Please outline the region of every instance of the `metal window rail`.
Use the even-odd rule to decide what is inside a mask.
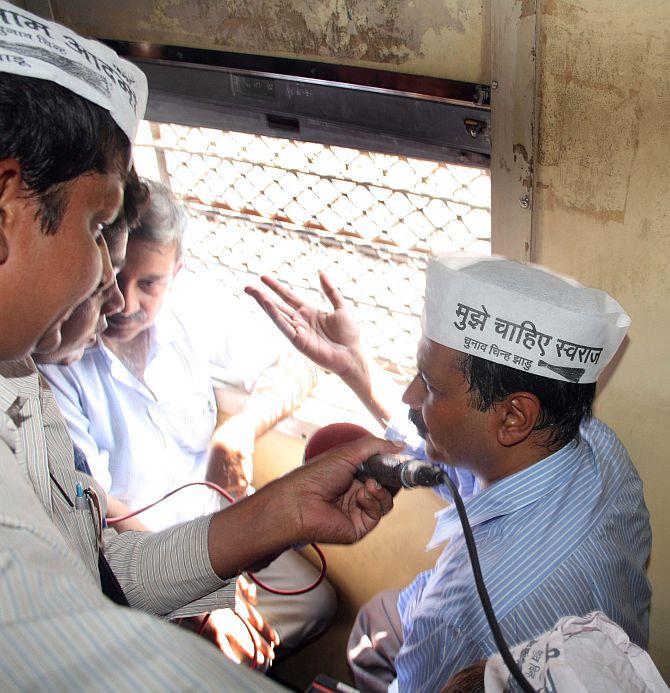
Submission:
[[[161,176],[185,202],[192,217],[190,246],[185,260],[188,271],[206,270],[233,295],[240,298],[244,285],[262,273],[269,273],[318,301],[318,269],[328,272],[350,303],[374,356],[403,382],[412,374],[420,319],[426,258],[430,252],[452,250],[490,251],[490,182],[488,170],[272,137],[157,123],[143,130],[138,141],[138,169],[152,175],[148,161],[159,162]]]

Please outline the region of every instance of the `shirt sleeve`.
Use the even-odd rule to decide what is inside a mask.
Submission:
[[[84,413],[84,407],[82,399],[81,388],[77,379],[71,368],[51,365],[39,366],[40,371],[47,381],[56,399],[59,408],[66,422],[72,440],[85,456],[93,476],[108,494],[111,489],[112,480],[109,468],[109,451],[99,448],[97,443],[90,433],[90,424],[88,415]]]
[[[221,580],[212,569],[207,546],[207,537],[211,516],[206,516],[156,533],[131,531],[117,534],[111,529],[106,535],[105,555],[132,607],[159,615],[173,618],[203,613],[219,608],[233,607],[235,602],[235,579]]]
[[[0,560],[3,566],[0,584],[0,670],[4,688],[15,690],[78,690],[107,688],[122,691],[149,690],[230,690],[245,693],[282,690],[267,678],[231,663],[202,638],[138,611],[117,606],[104,596],[79,558],[72,551],[45,512],[7,445],[0,441]]]
[[[213,373],[217,378],[250,392],[263,371],[277,362],[282,354],[289,352],[292,348],[289,343],[249,297],[238,299],[231,296],[214,283],[207,284],[189,277],[179,277],[169,295],[170,307],[189,335],[190,339],[203,356],[213,367]]]

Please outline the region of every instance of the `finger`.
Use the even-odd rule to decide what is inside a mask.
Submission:
[[[380,503],[381,509],[383,514],[387,514],[393,507],[393,493],[388,489],[373,479],[368,479],[365,483],[365,488],[366,492],[370,497],[375,499]]]
[[[257,609],[249,603],[248,605],[249,621],[266,641],[279,645],[279,638],[274,628],[268,623],[264,619]]]
[[[254,653],[258,652],[262,645],[260,635],[252,625],[240,614],[237,611],[237,618],[242,622],[238,622],[237,627],[231,628],[230,632],[226,634],[229,640],[239,651],[244,653],[248,659],[253,661],[254,657]]]
[[[324,272],[320,272],[319,275],[320,283],[323,291],[326,296],[335,309],[340,309],[345,307],[345,301],[338,289],[336,289]]]
[[[241,664],[243,660],[248,659],[235,647],[230,643],[227,637],[221,636],[217,640],[217,645],[222,652],[231,660],[237,664]]]
[[[289,319],[294,319],[300,316],[296,309],[292,308],[283,302],[276,301],[271,298],[264,292],[255,286],[247,285],[244,290],[246,294],[255,299],[262,309],[266,311],[272,306],[284,314]]]
[[[289,317],[283,312],[272,301],[268,299],[259,291],[253,287],[245,287],[245,293],[255,299],[260,306],[270,318],[281,332],[292,342],[297,338],[297,332],[294,325],[290,321]]]
[[[296,309],[299,309],[304,306],[304,301],[296,294],[286,287],[267,275],[261,276],[261,281],[283,299],[287,304]]]
[[[252,604],[256,604],[257,598],[257,589],[256,584],[247,579],[245,575],[239,574],[237,581],[237,587],[245,599]]]
[[[356,494],[356,503],[362,512],[375,522],[379,521],[385,513],[383,502],[378,497],[374,495],[364,486],[364,487],[359,488]]]
[[[261,647],[257,650],[256,657],[256,668],[262,672],[266,672],[270,667],[275,658],[274,647],[273,645],[263,641]]]

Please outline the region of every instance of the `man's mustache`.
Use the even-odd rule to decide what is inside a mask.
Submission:
[[[141,323],[147,320],[147,314],[144,310],[140,310],[130,315],[126,316],[118,314],[108,317],[108,323],[112,324],[121,325],[126,324],[132,322],[137,322]]]
[[[414,424],[416,428],[418,433],[422,438],[426,439],[428,434],[428,430],[424,420],[420,409],[410,409],[408,415],[409,420]]]

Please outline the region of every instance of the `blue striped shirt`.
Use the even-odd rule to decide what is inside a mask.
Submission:
[[[473,477],[458,470],[458,479],[476,541],[485,581],[498,619],[508,644],[521,642],[552,628],[560,617],[601,610],[625,629],[632,641],[645,648],[648,640],[648,613],[651,591],[644,572],[651,545],[651,532],[640,479],[626,451],[612,430],[595,418],[581,425],[581,437],[534,465],[479,491]],[[472,663],[490,656],[496,648],[477,594],[461,528],[455,508],[440,510],[432,544],[449,541],[434,568],[419,575],[399,596],[398,606],[403,626],[404,643],[395,661],[399,691],[438,691],[455,672]]]

